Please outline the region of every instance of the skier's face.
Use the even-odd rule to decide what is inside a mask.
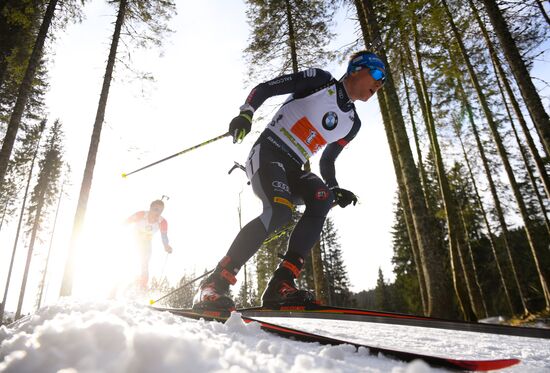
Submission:
[[[383,80],[377,80],[372,76],[371,72],[368,68],[364,68],[356,72],[350,73],[352,74],[345,78],[346,83],[346,89],[349,96],[352,101],[360,100],[361,101],[366,101],[372,97],[383,85]]]
[[[156,216],[160,216],[161,215],[163,211],[163,207],[162,207],[158,205],[153,205],[150,209],[151,214],[152,214]]]

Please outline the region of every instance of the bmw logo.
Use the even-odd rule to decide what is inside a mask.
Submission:
[[[327,130],[332,130],[337,126],[338,122],[338,117],[336,113],[331,111],[326,113],[323,117],[322,122],[322,126]]]

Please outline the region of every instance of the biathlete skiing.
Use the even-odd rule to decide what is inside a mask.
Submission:
[[[149,278],[149,262],[151,258],[152,250],[152,236],[159,230],[164,249],[168,254],[172,253],[172,248],[169,244],[168,235],[168,223],[161,215],[164,209],[164,202],[161,200],[156,200],[151,203],[148,211],[139,211],[135,213],[126,220],[126,224],[134,224],[134,235],[140,259],[140,274],[137,281],[138,288],[142,290],[146,289]]]
[[[193,303],[194,310],[235,310],[235,305],[229,294],[229,286],[235,284],[238,271],[257,251],[268,236],[288,223],[291,219],[294,203],[305,203],[305,210],[290,236],[287,251],[268,284],[262,296],[262,306],[270,307],[315,303],[314,295],[308,291],[298,289],[295,282],[303,268],[305,259],[319,238],[326,217],[333,204],[338,204],[342,208],[357,202],[357,197],[350,191],[339,187],[335,174],[335,161],[343,149],[358,133],[361,123],[354,106],[355,101],[367,101],[383,86],[386,76],[384,62],[375,54],[365,50],[351,55],[346,74],[338,81],[328,72],[315,67],[298,73],[281,76],[260,84],[253,88],[237,116],[230,122],[229,131],[234,143],[238,143],[250,132],[253,115],[266,99],[276,95],[290,94],[289,98],[283,103],[251,149],[246,164],[246,172],[254,192],[263,201],[263,212],[241,229],[224,257],[220,260],[215,269],[201,284]],[[314,174],[303,170],[302,166],[324,146],[320,162],[321,178]]]

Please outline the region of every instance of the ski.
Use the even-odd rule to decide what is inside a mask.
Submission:
[[[456,370],[485,371],[501,369],[509,367],[518,364],[521,360],[512,358],[508,359],[479,360],[461,359],[454,359],[385,348],[371,346],[352,342],[340,339],[324,336],[255,319],[241,314],[242,320],[247,323],[256,322],[260,324],[262,330],[287,338],[304,342],[314,342],[325,345],[339,345],[346,344],[354,346],[356,349],[363,348],[367,349],[371,355],[382,355],[386,357],[406,362],[420,359],[433,367]],[[160,311],[167,311],[180,316],[188,318],[225,322],[230,316],[229,312],[217,311],[204,311],[198,312],[191,309],[180,309],[151,307]]]
[[[288,317],[334,319],[339,320],[369,322],[392,324],[443,329],[495,334],[539,338],[550,339],[550,329],[530,327],[520,327],[504,325],[462,321],[456,321],[438,318],[387,312],[374,311],[359,309],[327,306],[312,304],[304,306],[284,306],[277,308],[271,308],[255,307],[238,309],[237,311],[245,316],[252,317]]]

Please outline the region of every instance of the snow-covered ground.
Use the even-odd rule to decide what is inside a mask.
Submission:
[[[166,312],[155,311],[142,305],[113,302],[88,302],[64,301],[53,306],[49,306],[9,327],[0,327],[0,372],[60,372],[64,373],[87,372],[329,372],[438,372],[422,362],[405,363],[382,357],[370,356],[364,349],[357,352],[350,346],[322,346],[318,344],[292,341],[262,331],[257,323],[245,324],[236,313],[226,324],[185,319]],[[325,320],[277,318],[269,321],[323,334],[376,346],[413,350],[436,355],[471,358],[493,358],[516,357],[522,359],[522,364],[502,371],[509,372],[550,372],[550,341],[546,340],[378,324]]]

